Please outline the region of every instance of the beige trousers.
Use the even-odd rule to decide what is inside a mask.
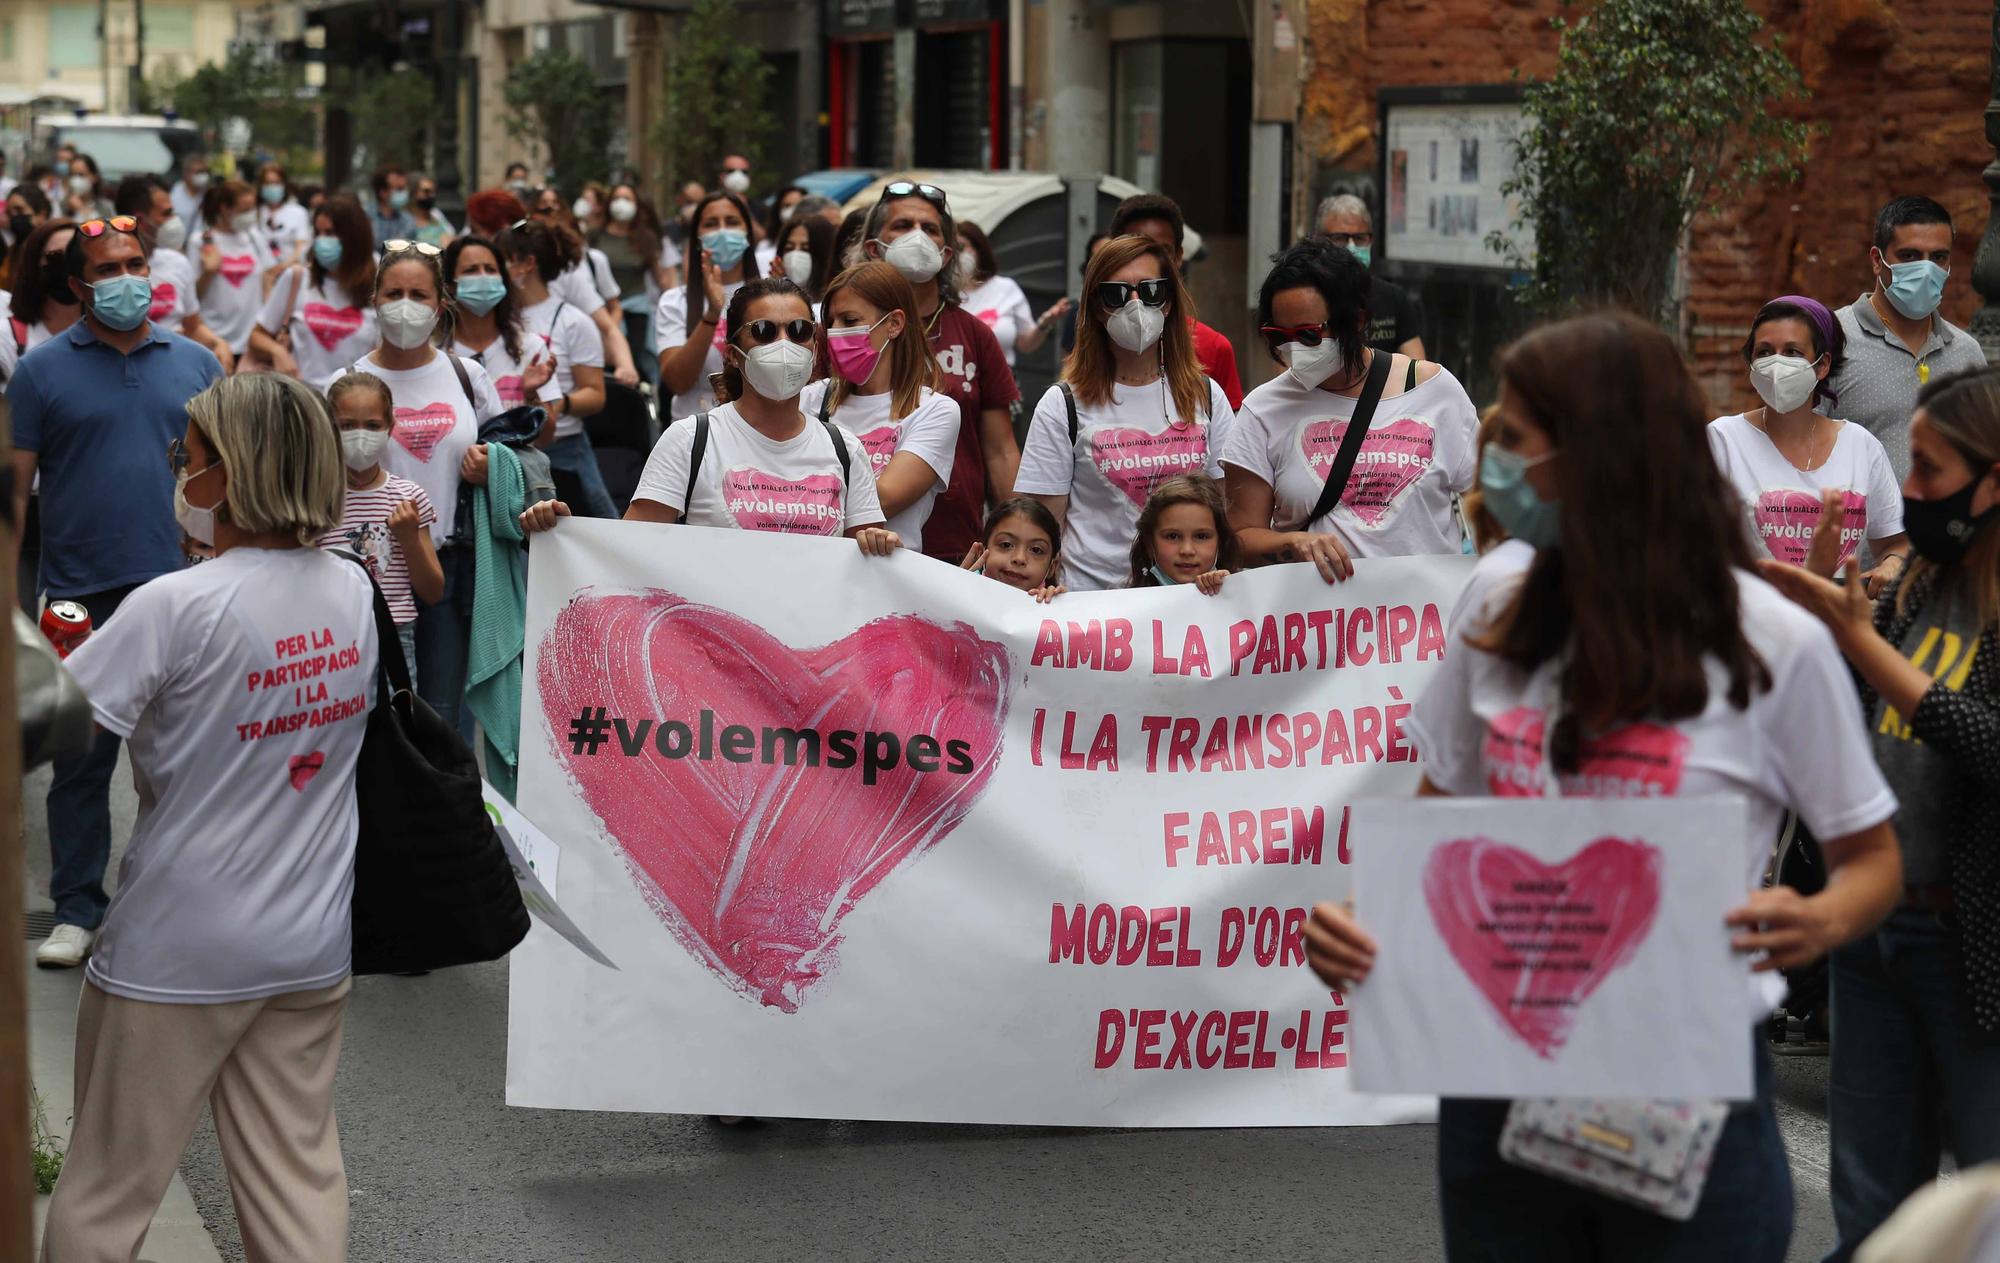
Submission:
[[[76,1033],[74,1115],[67,1157],[50,1203],[42,1256],[44,1263],[133,1263],[198,1120],[204,1098],[210,1104],[247,1258],[253,1263],[338,1263],[346,1257],[348,1222],[347,1190],[333,1108],[333,1087],[350,979],[330,987],[224,1004],[163,1004],[116,997],[85,981]]]

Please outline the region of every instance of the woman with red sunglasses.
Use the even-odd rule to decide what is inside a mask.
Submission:
[[[1459,382],[1442,366],[1367,347],[1369,273],[1345,248],[1309,238],[1279,255],[1259,294],[1259,323],[1272,355],[1288,369],[1247,396],[1223,453],[1231,522],[1247,557],[1314,563],[1329,583],[1349,576],[1353,557],[1457,553],[1464,539],[1451,499],[1475,484],[1477,411]],[[1373,373],[1380,377],[1378,402],[1335,502],[1322,514],[1319,503]]]
[[[635,521],[853,538],[865,554],[884,556],[901,546],[899,536],[886,529],[866,446],[850,431],[802,413],[798,398],[814,372],[817,330],[804,292],[786,278],[761,278],[744,282],[728,301],[723,355],[723,403],[672,423],[654,447],[624,518]],[[547,530],[570,511],[561,502],[544,502],[521,515],[528,531]]]

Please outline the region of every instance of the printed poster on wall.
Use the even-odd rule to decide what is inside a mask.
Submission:
[[[1519,200],[1502,195],[1501,188],[1513,175],[1517,140],[1525,124],[1523,107],[1518,103],[1391,103],[1386,108],[1386,187],[1382,227],[1382,256],[1397,261],[1514,270],[1506,255],[1489,249],[1487,235],[1497,230],[1513,239],[1526,259],[1534,258],[1532,227],[1519,221]]]
[[[1744,902],[1741,858],[1749,811],[1741,799],[1431,799],[1358,804],[1352,817],[1355,917],[1377,942],[1376,965],[1349,996],[1358,1090],[1476,1096],[1747,1099],[1752,1093],[1750,962],[1731,951],[1724,915]]]
[[[1364,797],[1409,797],[1418,779],[1407,716],[1445,651],[1444,619],[1470,565],[1459,557],[1361,562],[1354,580],[1330,589],[1307,565],[1237,575],[1212,599],[1191,588],[1068,594],[1045,606],[1004,585],[915,554],[866,559],[850,541],[575,520],[536,540],[531,568],[519,806],[562,850],[553,896],[618,970],[596,964],[553,935],[533,935],[512,955],[508,1102],[528,1107],[1091,1126],[1228,1126],[1384,1123],[1428,1117],[1430,1102],[1350,1091],[1351,1012],[1303,966],[1301,927],[1312,902],[1347,894],[1347,804]]]

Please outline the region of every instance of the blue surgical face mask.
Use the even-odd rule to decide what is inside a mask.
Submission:
[[[1162,586],[1178,586],[1178,581],[1170,577],[1157,565],[1149,566],[1149,572],[1158,584]]]
[[[148,316],[152,298],[152,286],[149,277],[126,275],[99,282],[91,287],[93,296],[92,311],[101,322],[110,328],[121,332],[136,329]]]
[[[1352,255],[1365,267],[1370,265],[1372,258],[1372,246],[1350,243],[1347,247]]]
[[[459,305],[476,316],[484,316],[493,310],[504,298],[507,292],[506,280],[498,276],[482,274],[463,277],[457,281],[456,292]]]
[[[1544,501],[1526,479],[1527,471],[1557,455],[1553,450],[1535,458],[1527,458],[1490,444],[1481,458],[1480,483],[1485,507],[1508,534],[1538,549],[1552,547],[1560,541],[1561,512],[1559,502]]]
[[[281,184],[265,184],[260,187],[260,196],[267,205],[276,206],[283,202],[285,195],[285,186]]]
[[[726,271],[736,266],[748,249],[749,241],[746,232],[736,229],[723,229],[702,234],[700,239],[702,246],[712,257],[714,262],[719,269]]]
[[[1923,320],[1936,311],[1940,303],[1949,274],[1947,270],[1931,260],[1918,260],[1913,262],[1889,264],[1890,281],[1882,288],[1892,306],[1908,320]]]
[[[313,256],[323,269],[331,270],[338,267],[343,256],[341,241],[337,236],[327,235],[319,235],[314,238],[312,245]]]
[[[403,210],[407,205],[411,196],[407,190],[396,190],[389,193],[389,206],[395,210]]]
[[[70,170],[70,163],[68,160],[58,159],[53,163],[53,173],[59,177],[64,177],[68,175]]]

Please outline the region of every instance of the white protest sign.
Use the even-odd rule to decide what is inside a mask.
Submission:
[[[1301,928],[1312,901],[1346,893],[1343,807],[1355,797],[1411,794],[1418,774],[1406,716],[1444,653],[1444,617],[1470,566],[1462,557],[1363,562],[1353,582],[1330,588],[1306,565],[1237,575],[1212,599],[1190,588],[1065,595],[1046,607],[996,582],[914,554],[865,559],[851,541],[571,520],[537,540],[530,578],[519,804],[563,849],[556,895],[621,968],[614,974],[537,934],[512,955],[508,1101],[521,1106],[1027,1124],[1227,1126],[1393,1122],[1428,1116],[1429,1101],[1354,1095],[1347,1084],[1349,1012],[1303,965]]]
[[[1746,899],[1741,873],[1748,809],[1741,799],[1427,799],[1355,804],[1351,823],[1356,919],[1379,945],[1370,977],[1351,992],[1355,1087],[1363,1091],[1481,1096],[1747,1099],[1753,1091],[1747,959],[1732,954],[1723,916]]]

